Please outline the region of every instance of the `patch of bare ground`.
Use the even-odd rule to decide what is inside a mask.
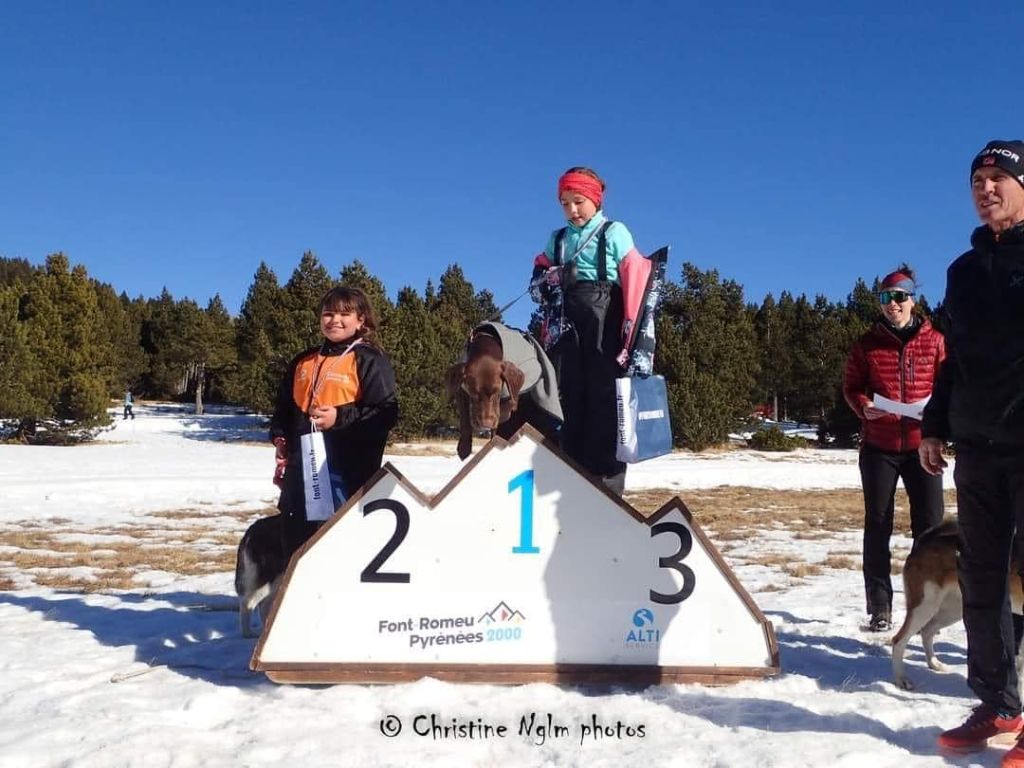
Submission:
[[[436,441],[420,441],[413,443],[396,443],[386,446],[385,455],[396,456],[454,456],[456,452],[456,440],[438,440]],[[488,441],[474,438],[473,447],[474,452],[483,446]]]
[[[136,521],[119,526],[81,527],[65,519],[30,520],[7,523],[0,530],[0,589],[14,589],[13,574],[29,577],[39,586],[90,592],[140,588],[136,575],[152,570],[192,576],[233,570],[236,546],[250,518],[277,512],[270,507],[259,511],[189,508],[148,514],[149,525]],[[798,579],[819,574],[826,568],[857,570],[860,566],[860,552],[849,548],[833,550],[819,562],[801,560],[799,548],[753,553],[742,542],[761,538],[766,531],[789,533],[793,538],[814,541],[841,532],[858,532],[862,529],[863,505],[860,489],[808,491],[724,487],[678,492],[699,525],[733,565],[763,565]],[[643,513],[652,513],[678,493],[668,489],[652,489],[626,494],[626,500]],[[902,489],[896,498],[896,532],[909,536],[908,504]],[[901,571],[902,558],[897,550],[892,561],[894,574]],[[954,505],[953,491],[947,491],[947,505]],[[438,450],[448,451],[447,443],[438,442]],[[758,591],[772,591],[773,586],[765,585]],[[218,518],[218,525],[210,525],[211,518]]]
[[[819,564],[802,562],[794,563],[790,557],[790,561],[781,565],[782,571],[795,578],[801,579],[806,577],[819,575],[824,571]]]
[[[734,486],[720,486],[715,488],[680,491],[662,488],[626,493],[625,499],[641,512],[651,513],[678,494],[700,526],[714,538],[736,539],[759,533],[771,527],[792,533],[806,539],[823,538],[840,531],[861,531],[863,527],[863,498],[861,489],[804,490],[774,490]],[[900,488],[896,495],[894,532],[910,535],[909,506],[905,492]],[[955,506],[955,492],[947,489],[945,500],[947,506]]]
[[[740,556],[735,558],[737,562],[747,565],[757,565],[773,567],[780,567],[792,561],[792,555],[787,553],[768,551],[763,551]]]
[[[265,515],[275,514],[277,510],[273,507],[267,507],[256,512],[249,510],[227,510],[223,509],[215,511],[198,509],[169,510],[154,512],[147,515],[149,517],[176,520],[202,520],[212,517],[229,517],[241,520],[249,520],[254,514]]]
[[[97,592],[138,588],[137,574],[148,571],[158,571],[188,575],[202,575],[233,570],[237,544],[253,512],[217,513],[218,518],[229,517],[238,521],[234,529],[208,526],[209,513],[193,510],[177,510],[154,515],[154,525],[148,526],[133,523],[118,527],[84,528],[61,526],[16,528],[9,525],[0,532],[0,589],[12,589],[11,571],[30,577],[39,586],[86,592]],[[159,525],[160,520],[189,523],[171,528]]]
[[[833,551],[820,562],[801,562],[799,550],[783,552],[764,551],[750,555],[734,543],[759,537],[767,530],[784,531],[797,540],[815,541],[827,539],[840,532],[859,532],[863,530],[863,497],[860,489],[806,490],[772,490],[730,486],[677,492],[669,489],[650,489],[626,494],[625,499],[641,512],[651,513],[678,494],[698,523],[731,564],[760,565],[773,568],[798,579],[820,574],[826,569],[860,570],[860,550]],[[894,534],[910,536],[909,505],[905,492],[901,488],[896,493]],[[904,554],[895,546],[891,569],[894,575],[902,572]],[[946,490],[945,505],[955,507],[955,490]]]
[[[825,557],[821,564],[826,567],[835,569],[860,570],[861,566],[860,562],[852,557],[833,553]]]

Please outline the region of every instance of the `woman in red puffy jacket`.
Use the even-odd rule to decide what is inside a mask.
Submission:
[[[905,265],[884,278],[879,296],[882,318],[854,344],[847,359],[843,383],[844,398],[862,422],[860,464],[865,505],[863,568],[870,631],[886,631],[891,628],[891,554],[889,544],[894,519],[894,497],[898,478],[902,478],[909,499],[912,534],[914,538],[942,520],[944,508],[941,475],[931,475],[922,470],[916,449],[921,441],[920,417],[902,416],[877,406],[875,394],[900,403],[918,403],[928,398],[945,354],[944,338],[927,320],[913,315],[916,286],[912,270]]]

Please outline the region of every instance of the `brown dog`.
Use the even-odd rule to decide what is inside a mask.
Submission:
[[[475,328],[467,345],[465,360],[452,366],[445,377],[446,390],[459,415],[459,439],[457,450],[460,458],[464,459],[472,452],[472,437],[475,432],[487,430],[505,439],[510,439],[524,424],[529,423],[549,439],[556,439],[558,426],[562,419],[554,368],[537,341],[524,332],[493,322],[485,322]]]
[[[893,638],[892,665],[894,680],[899,687],[909,690],[914,686],[904,673],[903,657],[910,637],[920,633],[928,666],[937,672],[946,669],[936,657],[933,646],[934,638],[939,630],[962,619],[962,598],[957,574],[956,563],[959,529],[956,518],[947,517],[943,522],[925,532],[914,544],[902,570],[907,613],[905,621]],[[1012,612],[1020,614],[1024,605],[1021,571],[1022,564],[1016,552],[1011,562],[1008,580]]]
[[[464,459],[472,452],[472,434],[482,430],[498,431],[500,424],[507,423],[519,406],[519,395],[525,378],[523,372],[512,363],[504,361],[500,342],[488,333],[480,332],[472,336],[466,350],[466,361],[451,366],[446,377],[446,390],[459,415],[459,439],[457,450],[460,459]],[[503,388],[507,391],[507,398],[502,400]],[[512,434],[502,434],[507,438]]]

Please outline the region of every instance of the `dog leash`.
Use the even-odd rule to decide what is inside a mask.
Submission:
[[[222,679],[251,680],[258,679],[258,674],[253,672],[239,672],[235,670],[193,663],[180,664],[156,663],[157,659],[153,659],[149,662],[142,661],[138,662],[147,666],[140,669],[128,670],[113,674],[109,679],[110,683],[115,684],[127,681],[162,669],[166,669],[173,672],[180,670],[199,670],[217,672]]]
[[[538,284],[539,284],[537,280],[531,280],[528,288],[481,322],[486,323],[496,320],[507,310],[515,304],[526,295]]]
[[[482,322],[490,322],[495,320],[522,298],[533,290],[546,282],[546,272],[531,280],[526,289]],[[574,263],[583,251],[600,231],[601,227],[596,227],[578,247],[569,259],[560,258],[560,263],[553,266],[564,273],[565,269]],[[564,258],[564,252],[559,256]]]

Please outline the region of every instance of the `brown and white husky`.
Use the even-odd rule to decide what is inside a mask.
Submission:
[[[925,532],[914,544],[902,571],[907,614],[904,623],[893,637],[892,666],[894,680],[899,687],[910,690],[913,686],[904,671],[903,658],[908,641],[915,635],[920,633],[928,667],[940,672],[946,668],[935,656],[933,645],[935,635],[941,629],[962,619],[962,598],[957,573],[956,563],[959,529],[956,517],[947,517],[938,525]],[[1009,570],[1008,583],[1013,614],[1020,614],[1024,605],[1024,592],[1020,573],[1022,565],[1016,551]]]

